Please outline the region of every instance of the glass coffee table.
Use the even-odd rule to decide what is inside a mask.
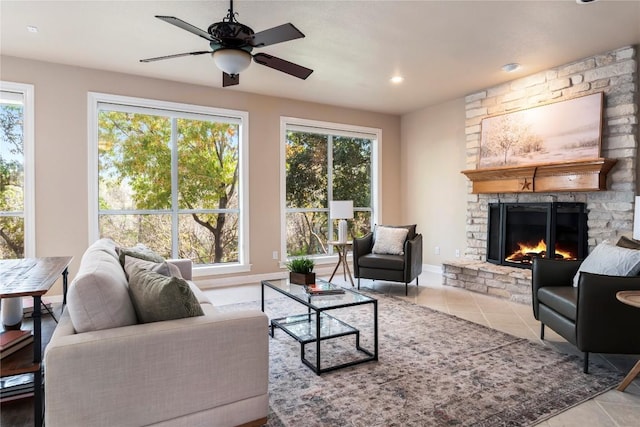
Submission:
[[[378,331],[377,300],[350,289],[344,289],[344,293],[327,295],[311,295],[306,292],[304,286],[290,283],[288,279],[277,279],[261,281],[261,308],[265,312],[265,287],[272,289],[294,300],[307,308],[306,313],[289,315],[270,320],[269,333],[272,338],[277,327],[301,343],[301,361],[318,375],[326,372],[371,361],[378,360]],[[373,308],[373,348],[365,348],[360,345],[360,330],[327,312],[334,310],[364,305],[371,304]],[[326,367],[321,367],[321,343],[324,341],[348,336],[355,335],[355,347],[357,351],[365,356]],[[305,357],[305,345],[315,342],[315,362]]]

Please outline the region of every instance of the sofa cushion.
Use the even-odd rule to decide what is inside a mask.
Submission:
[[[640,270],[640,250],[630,249],[610,244],[609,242],[605,241],[596,246],[593,250],[581,264],[573,280],[573,285],[577,287],[579,279],[580,273],[583,272],[616,276],[628,276],[637,275]]]
[[[152,271],[146,270],[136,265],[132,265],[130,273],[129,284],[129,291],[139,322],[144,323],[199,316],[204,314],[202,309],[196,297],[191,290],[189,284],[183,279],[175,277],[167,277]]]
[[[117,245],[112,239],[108,238],[101,238],[95,242],[87,249],[83,255],[82,259],[84,260],[85,257],[90,258],[95,251],[102,251],[112,256],[117,262],[118,258],[117,249]]]
[[[576,320],[577,312],[577,303],[578,291],[576,287],[564,286],[550,286],[546,287],[543,287],[538,290],[538,298],[539,302],[551,308],[555,311],[572,320]]]
[[[127,290],[127,281],[124,272],[117,259],[111,252],[91,246],[84,254],[79,271],[69,287],[67,295],[67,306],[75,331],[79,333],[131,325],[137,323],[137,318]],[[103,241],[96,246],[103,245]]]
[[[408,230],[403,227],[395,227],[377,226],[375,230],[375,238],[372,253],[377,254],[404,255],[404,243],[407,238]]]
[[[360,268],[372,268],[390,270],[403,270],[405,265],[403,256],[399,255],[373,254],[368,254],[363,256],[358,259],[358,264]]]
[[[123,247],[119,247],[117,250],[119,257],[120,264],[124,269],[125,263],[125,256],[135,257],[140,259],[157,263],[161,263],[165,261],[165,259],[157,253],[142,243],[138,243],[133,247],[127,248]]]

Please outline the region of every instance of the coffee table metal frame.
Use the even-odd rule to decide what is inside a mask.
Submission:
[[[269,326],[269,333],[272,338],[276,328],[280,328],[300,343],[301,347],[300,355],[301,361],[318,375],[327,372],[371,361],[378,360],[378,329],[377,300],[350,289],[344,289],[345,294],[319,295],[309,295],[304,290],[304,286],[292,284],[286,279],[262,280],[261,285],[261,306],[263,313],[265,309],[265,287],[272,289],[290,298],[307,307],[307,313],[288,316],[271,320]],[[368,349],[360,346],[360,331],[356,328],[337,318],[327,313],[327,311],[361,305],[373,304],[374,340],[374,349]],[[355,334],[356,344],[356,349],[366,355],[366,357],[348,362],[323,368],[321,364],[321,342],[326,340]],[[305,346],[310,343],[316,343],[315,364],[305,357]]]

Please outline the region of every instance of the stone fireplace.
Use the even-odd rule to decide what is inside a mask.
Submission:
[[[466,116],[465,129],[467,152],[467,169],[476,169],[480,146],[482,118],[598,92],[604,93],[601,151],[601,157],[617,161],[607,176],[605,191],[530,193],[503,193],[473,194],[471,181],[467,201],[467,246],[463,258],[443,263],[443,283],[505,298],[527,304],[531,302],[531,270],[487,262],[493,256],[488,249],[489,215],[491,207],[498,203],[520,205],[524,203],[544,204],[563,203],[583,205],[586,224],[586,251],[604,240],[616,241],[622,236],[631,236],[633,229],[633,214],[636,191],[639,108],[637,47],[628,46],[548,70],[468,95],[465,99]]]

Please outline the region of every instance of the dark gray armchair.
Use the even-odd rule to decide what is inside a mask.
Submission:
[[[358,279],[358,290],[360,286],[360,278],[401,282],[405,282],[405,294],[408,295],[408,284],[415,279],[417,287],[419,283],[418,278],[422,271],[422,235],[416,233],[416,224],[405,226],[399,226],[408,230],[407,236],[404,245],[404,255],[372,254],[375,241],[375,233],[369,233],[361,238],[354,238],[353,243],[353,267],[354,277]]]
[[[573,279],[582,261],[569,261],[535,258],[532,267],[532,297],[534,317],[541,322],[540,338],[544,340],[544,327],[548,326],[584,353],[584,373],[588,372],[588,353],[640,354],[640,334],[633,331],[640,323],[640,310],[616,300],[616,293],[625,290],[640,290],[640,276],[611,276],[581,272],[577,288],[573,286]]]

